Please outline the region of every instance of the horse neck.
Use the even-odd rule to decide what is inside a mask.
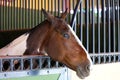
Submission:
[[[29,35],[30,34],[26,33],[22,35],[17,38],[10,43],[4,47],[0,49],[0,54],[1,56],[12,55],[23,55],[24,51],[25,53],[26,45],[26,41]],[[21,49],[21,47],[22,47],[22,48]]]
[[[50,23],[47,21],[46,21],[42,22],[42,23],[38,25],[30,31],[30,34],[27,41],[27,49],[24,54],[26,55],[35,54],[40,54],[41,52],[45,52],[45,44],[47,44],[49,35],[50,35],[51,28],[50,27]]]

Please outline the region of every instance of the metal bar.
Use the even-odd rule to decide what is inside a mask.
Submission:
[[[2,12],[1,7],[2,9],[2,4],[0,2],[0,27],[1,25],[0,30],[1,32],[2,22],[2,17],[1,19],[2,15]]]
[[[120,11],[119,13],[120,9],[120,1],[118,0],[117,7],[118,16],[117,14],[118,20],[118,52],[120,52]]]
[[[19,29],[18,28],[18,27],[16,23],[17,23],[17,13],[16,12],[18,8],[17,5],[17,1],[15,2],[14,0],[14,29],[13,30]]]
[[[102,0],[102,4],[103,8],[102,6],[103,11],[102,9],[103,14],[103,18],[101,19],[103,19],[103,23],[104,31],[103,30],[104,34],[104,47],[103,45],[104,49],[105,50],[103,50],[105,54],[106,52],[106,24],[105,19],[106,21],[105,11],[105,7],[106,9],[105,4],[105,0]],[[104,55],[104,64],[106,61],[106,57]]]
[[[34,26],[38,24],[37,15],[38,10],[36,4],[37,6],[37,1],[35,0],[35,5],[34,3],[35,7],[34,12],[35,17],[34,15],[35,21],[34,22]]]
[[[20,20],[19,24],[20,22],[20,30],[22,27],[22,23],[23,25],[22,20],[22,0],[20,0],[20,15],[19,16]]]
[[[109,48],[108,52],[111,52],[111,32],[110,19],[110,0],[108,0],[108,22],[109,32],[109,36],[108,34],[109,38]],[[111,57],[109,55],[109,62],[111,62]]]
[[[97,20],[98,32],[98,52],[100,55],[100,9],[99,11],[100,8],[99,4],[100,6],[100,0],[97,0]],[[100,56],[98,59],[98,63],[100,63]]]
[[[114,5],[115,1],[113,0],[112,0],[113,2],[112,1],[113,5],[113,34],[114,38],[113,36],[114,40],[114,44],[113,42],[114,48],[113,52],[114,51],[115,53],[116,49],[116,34],[115,36],[116,32],[115,28],[116,30],[115,21],[115,3]],[[113,60],[115,63],[116,58],[114,55],[114,60]]]
[[[25,28],[28,29],[28,0],[25,0]]]
[[[58,0],[58,16],[60,16],[60,0]]]
[[[103,21],[104,33],[104,54],[106,51],[106,21],[105,23],[106,18],[105,13],[105,7],[106,9],[105,4],[105,0],[102,1],[103,7],[103,11],[102,9],[103,15]]]
[[[116,52],[104,53],[101,52],[101,54],[97,53],[93,54],[91,52],[90,56],[107,56],[116,55],[120,55],[120,53],[118,52]]]
[[[87,46],[86,44],[87,48],[88,53],[89,51],[89,9],[88,4],[89,6],[89,2],[90,1],[86,0],[86,21],[87,33],[87,44],[86,42]]]
[[[9,19],[8,14],[8,8],[9,8],[7,3],[6,8],[6,15],[5,13],[6,17],[6,22],[5,20],[6,24],[5,26],[7,30],[9,29],[8,22]]]
[[[38,25],[40,22],[40,12],[41,6],[39,4],[40,4],[40,0],[38,0],[38,3],[37,2],[38,7],[38,11],[37,15]]]
[[[82,7],[83,9],[82,4],[82,3],[81,1],[80,8],[80,22],[81,34],[81,42],[83,42],[83,14]]]
[[[10,62],[10,70],[13,71],[13,65],[14,67],[13,60],[14,59],[11,59]]]
[[[24,68],[24,63],[23,65],[24,61],[23,63],[23,58],[20,58],[20,63],[21,61],[20,65],[21,63],[21,70],[25,69]]]
[[[35,21],[34,14],[34,1],[36,0],[32,0],[32,10],[31,8],[32,12],[32,23],[31,27],[35,26],[34,25],[34,19]]]
[[[25,28],[25,24],[24,26],[25,22],[24,21],[25,17],[24,14],[25,14],[24,5],[24,0],[22,0],[22,5],[21,3],[22,9],[22,15],[21,13],[22,19],[22,24],[21,29]]]
[[[94,17],[95,19],[94,14],[94,0],[92,0],[92,24],[93,30],[92,35],[93,33],[93,40],[92,38],[93,42],[92,41],[93,45],[93,49],[92,47],[93,50],[92,51],[93,53],[91,54],[95,54],[95,48],[96,50],[95,43],[95,26]],[[95,57],[93,57],[93,64],[95,61]]]
[[[55,9],[54,12],[55,17],[57,13],[55,12],[57,12],[56,9],[56,0],[54,0]]]
[[[41,8],[43,8],[43,0],[41,0]],[[42,14],[42,10],[41,12],[41,23],[42,21],[43,15]]]
[[[111,52],[111,32],[110,19],[110,0],[108,0],[108,21],[109,33],[109,52]]]
[[[47,61],[48,63],[48,68],[52,67],[51,66],[50,59],[49,57]]]
[[[3,67],[2,63],[2,59],[0,59],[0,72],[2,72],[2,67]]]
[[[32,27],[31,26],[31,16],[29,15],[31,15],[30,2],[29,0],[28,1],[28,19],[27,17],[28,23],[28,28]]]
[[[79,5],[80,4],[82,0],[78,0],[76,6],[74,10],[74,13],[72,17],[71,24],[70,22],[71,27],[73,27],[75,23],[75,17],[76,17]]]
[[[33,67],[33,58],[30,58],[30,68],[32,71]]]
[[[54,14],[54,9],[52,3],[53,5],[53,0],[51,0],[51,14]]]
[[[4,7],[2,6],[2,8],[1,8],[1,17],[3,17],[1,18],[1,22],[2,24],[1,24],[1,27],[2,27],[1,29],[4,30],[4,18],[3,18],[4,17]],[[3,18],[3,19],[2,19]]]
[[[5,30],[5,3],[3,1],[3,30]]]
[[[114,50],[113,49],[114,53],[116,49],[115,43],[116,45],[115,40],[116,42],[115,30],[115,7],[114,2],[116,1],[112,0],[113,7],[112,5],[113,10],[112,8],[113,14],[112,13],[113,17],[113,21],[112,19],[113,23],[113,38],[114,38],[113,42],[114,40],[113,44],[114,48],[113,46]]]
[[[16,21],[15,27],[16,26],[18,28],[20,28],[19,19],[20,19],[19,14],[19,2],[20,1],[16,0],[16,4],[17,8],[16,13],[17,17],[15,21]]]

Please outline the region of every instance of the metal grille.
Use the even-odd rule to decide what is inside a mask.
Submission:
[[[0,79],[14,78],[31,76],[35,75],[37,75],[35,76],[40,75],[38,76],[43,75],[58,74],[64,74],[66,78],[64,78],[64,80],[68,80],[68,77],[66,76],[67,72],[67,68],[62,64],[58,62],[54,61],[51,59],[50,58],[50,57],[41,56],[35,55],[37,56],[33,55],[35,56],[5,56],[7,57],[3,56],[0,59]],[[61,75],[62,78],[63,75]],[[58,79],[61,80],[63,79]],[[19,75],[16,75],[17,74]]]
[[[120,61],[120,53],[119,55],[120,47],[120,41],[119,43],[120,37],[120,0],[81,0],[81,3],[78,4],[78,8],[76,10],[75,7],[79,0],[0,0],[0,29],[1,31],[12,30],[29,29],[33,27],[38,24],[44,20],[44,17],[41,11],[41,7],[45,9],[56,16],[59,16],[67,7],[69,11],[69,13],[67,19],[66,19],[69,24],[73,17],[75,21],[75,23],[73,26],[73,28],[76,33],[79,37],[83,44],[86,48],[88,52],[89,52],[94,64],[117,62]],[[74,12],[77,12],[77,14],[73,16]]]
[[[120,21],[120,15],[119,17],[120,9],[120,1],[118,0],[84,0],[86,1],[82,1],[75,12],[77,11],[77,15],[73,16],[75,17],[75,22],[76,22],[73,26],[73,28],[76,32],[80,38],[82,42],[86,48],[87,50],[90,54],[94,64],[109,63],[113,62],[117,62],[120,61],[120,55],[119,50],[120,52],[120,46],[119,42],[120,38],[120,27],[119,29]]]
[[[54,62],[51,58],[50,60],[50,57],[40,56],[36,55],[38,56],[24,56],[18,57],[12,56],[14,57],[7,57],[9,56],[5,57],[1,57],[0,62],[1,66],[0,64],[0,72],[3,72],[16,71],[31,70],[39,70],[44,69],[57,68],[64,67],[64,65],[55,61]]]

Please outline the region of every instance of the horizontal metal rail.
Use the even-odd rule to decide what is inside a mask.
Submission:
[[[114,53],[100,53],[90,54],[90,56],[93,62],[93,64],[102,64],[111,63],[120,62],[120,53],[116,53],[118,52]]]
[[[64,67],[64,65],[55,61],[54,62],[51,58],[50,60],[50,57],[40,56],[29,56],[15,57],[11,56],[13,57],[1,57],[0,60],[0,72],[3,72],[16,71],[30,70],[34,70],[47,69],[55,68]]]

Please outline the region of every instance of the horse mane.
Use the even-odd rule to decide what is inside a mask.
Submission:
[[[41,28],[42,27],[48,27],[44,25],[50,25],[50,22],[47,20],[46,20],[42,22],[29,30],[28,33],[31,33]]]

